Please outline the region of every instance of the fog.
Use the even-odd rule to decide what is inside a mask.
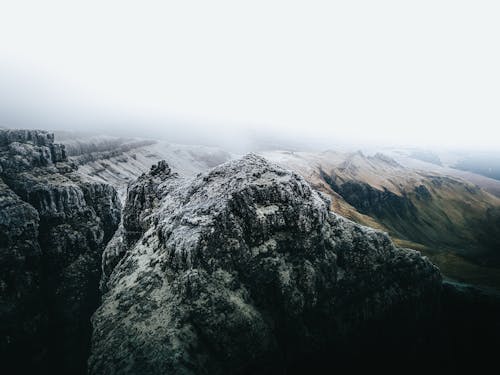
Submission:
[[[323,1],[254,1],[250,2],[220,1],[178,1],[116,1],[11,1],[0,4],[0,126],[92,131],[153,138],[159,137],[182,143],[203,143],[235,148],[252,148],[262,144],[329,147],[341,144],[398,145],[444,148],[499,149],[500,99],[500,22],[500,5],[495,1]]]

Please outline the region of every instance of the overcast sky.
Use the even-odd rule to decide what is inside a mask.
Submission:
[[[132,125],[145,134],[155,129],[213,135],[238,134],[249,128],[256,132],[300,137],[439,146],[500,148],[500,2],[475,0],[389,1],[198,1],[35,1],[9,0],[0,2],[0,125],[12,126],[123,129]]]

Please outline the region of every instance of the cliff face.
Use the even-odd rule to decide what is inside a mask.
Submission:
[[[161,140],[131,139],[101,136],[86,137],[80,134],[64,133],[58,133],[58,138],[64,145],[69,160],[78,166],[78,173],[84,181],[103,182],[109,184],[117,190],[122,201],[126,198],[128,184],[133,183],[142,173],[147,172],[150,168],[161,160],[167,160],[170,168],[181,175],[192,176],[232,159],[233,155],[219,148],[197,145],[180,145]]]
[[[104,184],[82,182],[73,172],[74,167],[67,162],[64,147],[54,143],[53,135],[40,131],[1,131],[0,132],[0,270],[0,283],[1,289],[0,300],[1,360],[3,365],[18,372],[37,370],[66,373],[84,373],[90,337],[90,316],[97,306],[99,299],[99,281],[101,274],[101,258],[103,249],[115,231],[120,220],[120,204],[115,190]]]
[[[395,247],[386,234],[355,224],[329,211],[332,203],[297,175],[252,154],[193,177],[181,177],[162,161],[129,185],[120,227],[120,205],[116,191],[105,183],[91,182],[75,172],[76,165],[66,159],[64,147],[53,143],[53,135],[37,131],[0,131],[0,361],[8,373],[85,374],[88,360],[90,374],[157,374],[320,373],[358,369],[415,369],[474,370],[495,363],[500,333],[500,299],[493,293],[451,283],[442,284],[439,270],[417,252]],[[431,199],[425,186],[415,190],[421,200]],[[377,206],[387,199],[376,195],[372,200]],[[94,311],[92,345],[90,318]]]
[[[2,363],[23,351],[28,352],[32,355],[43,355],[43,345],[39,342],[46,332],[47,322],[47,311],[43,301],[41,284],[42,278],[41,259],[42,255],[38,240],[39,215],[32,206],[24,202],[0,180],[0,325],[0,350]]]
[[[168,166],[162,163],[140,178],[129,190],[124,213],[124,224],[110,243],[104,254],[103,302],[93,317],[93,342],[89,368],[92,374],[220,374],[289,372],[336,367],[331,354],[341,364],[343,353],[355,353],[368,343],[374,344],[366,353],[407,353],[409,349],[400,346],[423,338],[419,329],[433,315],[441,292],[441,276],[437,268],[415,251],[396,248],[385,234],[353,223],[329,211],[329,200],[312,190],[302,178],[255,155],[250,155],[187,180],[170,173]]]

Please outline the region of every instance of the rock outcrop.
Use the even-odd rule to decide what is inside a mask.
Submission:
[[[101,257],[104,248],[120,223],[120,203],[114,189],[104,184],[82,182],[73,172],[74,166],[67,162],[64,147],[54,143],[53,135],[44,131],[0,130],[0,137],[0,301],[0,347],[2,367],[14,373],[32,372],[69,373],[85,373],[90,339],[90,317],[99,303],[99,282],[101,275]]]
[[[296,174],[277,166],[254,154],[226,163],[192,179],[183,179],[171,173],[167,165],[162,163],[140,178],[130,187],[124,213],[123,226],[110,243],[104,255],[103,301],[93,317],[93,336],[89,369],[91,374],[195,374],[290,373],[326,368],[331,371],[347,361],[342,355],[360,350],[364,353],[390,353],[392,359],[412,349],[400,344],[415,342],[423,337],[420,329],[433,315],[441,294],[441,276],[437,268],[417,252],[396,248],[385,234],[353,223],[329,211],[329,202]]]
[[[41,343],[42,337],[46,335],[47,321],[47,311],[43,299],[41,284],[42,280],[42,266],[41,261],[42,255],[38,240],[39,215],[33,207],[22,200],[3,183],[0,178],[0,353],[3,368],[8,360],[13,358],[22,361],[21,353],[28,353],[34,358],[44,356],[44,347]]]

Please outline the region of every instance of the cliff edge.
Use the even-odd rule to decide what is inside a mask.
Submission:
[[[121,207],[115,190],[106,184],[84,182],[74,172],[74,166],[67,161],[64,146],[54,143],[54,136],[49,132],[33,130],[0,130],[0,360],[4,369],[11,373],[62,373],[85,374],[91,332],[90,317],[99,303],[99,282],[101,275],[101,257],[105,246],[114,233],[120,221]]]
[[[289,372],[333,367],[331,354],[341,355],[370,342],[360,337],[383,338],[394,341],[394,346],[372,349],[377,353],[398,348],[398,339],[420,338],[418,329],[434,312],[432,306],[438,306],[442,285],[440,271],[417,252],[395,247],[387,235],[349,221],[329,211],[329,202],[298,175],[252,154],[240,159],[226,163],[192,179],[184,179],[171,173],[166,163],[161,163],[130,186],[124,212],[123,226],[106,250],[104,256],[103,302],[93,317],[93,341],[89,367],[91,374],[218,374]]]

